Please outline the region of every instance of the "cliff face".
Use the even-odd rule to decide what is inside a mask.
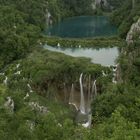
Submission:
[[[95,0],[95,4],[98,5],[100,5],[102,2],[105,6],[107,4],[107,0]]]
[[[95,0],[93,5],[96,7],[104,6],[107,7],[108,5],[108,4],[107,0]]]
[[[129,45],[133,43],[135,39],[140,39],[140,17],[137,22],[133,24],[132,25],[129,32],[128,33],[126,39],[127,44]]]

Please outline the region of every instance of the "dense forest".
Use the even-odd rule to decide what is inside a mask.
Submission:
[[[0,0],[0,113],[0,139],[5,140],[89,140],[140,140],[140,54],[140,0],[131,1],[133,0],[108,0],[109,8],[97,6],[95,10],[91,5],[96,1],[92,0],[13,0]],[[93,15],[97,14],[102,15],[108,15],[112,24],[114,24],[118,27],[119,33],[118,38],[123,41],[119,49],[121,53],[117,59],[117,63],[119,64],[120,76],[117,83],[113,84],[111,80],[113,74],[109,68],[96,64],[91,63],[89,59],[85,58],[77,58],[64,55],[64,54],[53,52],[43,49],[42,45],[45,44],[46,37],[44,37],[43,32],[47,25],[46,23],[48,12],[51,14],[51,20],[55,23],[68,17],[83,15]],[[92,99],[91,107],[92,117],[92,123],[90,128],[85,128],[77,123],[75,117],[75,109],[67,104],[67,99],[63,102],[59,99],[61,94],[65,90],[64,86],[70,89],[72,83],[75,83],[77,90],[78,88],[79,78],[81,73],[84,73],[87,77],[91,74],[91,78],[97,79],[97,87],[99,94],[97,97]],[[103,78],[102,74],[103,69],[109,75]],[[114,9],[109,9],[111,5]]]

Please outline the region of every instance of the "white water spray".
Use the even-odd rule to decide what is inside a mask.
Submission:
[[[82,124],[83,127],[88,128],[91,126],[92,120],[92,114],[89,114],[88,117],[88,121],[86,123]]]
[[[74,84],[72,84],[70,95],[69,101],[69,105],[70,105],[74,106],[77,111],[79,110],[77,106],[74,102]]]
[[[4,73],[0,73],[0,76],[4,76],[6,74]]]
[[[15,75],[20,75],[21,73],[21,71],[17,71],[17,72],[13,74]]]
[[[96,80],[94,80],[92,87],[92,96],[93,94],[95,98],[97,95],[97,91]]]
[[[17,70],[20,66],[20,64],[17,64],[16,66]]]
[[[91,75],[89,75],[88,82],[88,94],[87,107],[87,112],[88,114],[91,110]]]
[[[28,98],[29,97],[29,93],[28,92],[24,98],[24,100]]]
[[[80,112],[83,114],[87,113],[85,111],[85,101],[84,97],[83,86],[82,82],[83,72],[80,76],[79,83],[80,81],[80,91],[81,95],[80,106]]]
[[[69,105],[71,105],[75,107],[76,111],[78,111],[79,110],[76,104],[74,103],[69,103]]]
[[[102,69],[102,73],[103,77],[106,77],[107,75]]]
[[[118,64],[116,65],[114,65],[112,69],[113,73],[112,83],[117,84],[117,79],[116,81],[117,76]]]
[[[69,104],[72,104],[74,101],[74,84],[72,84],[70,95],[69,102]]]
[[[59,44],[58,42],[57,47],[60,47],[60,43]]]
[[[6,86],[7,85],[8,77],[6,75],[5,78],[3,82]]]
[[[33,91],[30,85],[31,84],[27,84],[27,85],[29,89],[30,93],[34,92]]]

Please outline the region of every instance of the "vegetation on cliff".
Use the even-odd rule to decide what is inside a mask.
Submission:
[[[70,2],[59,0],[8,0],[6,1],[0,0],[0,113],[0,138],[3,140],[25,140],[41,140],[45,139],[52,140],[101,140],[140,140],[140,84],[140,47],[139,34],[137,35],[134,43],[127,46],[124,42],[124,47],[121,48],[121,53],[117,61],[121,69],[120,73],[121,79],[116,85],[111,82],[112,74],[110,68],[101,66],[101,65],[92,64],[89,59],[81,58],[75,58],[64,55],[65,54],[54,53],[43,49],[41,42],[45,42],[42,38],[41,31],[44,29],[45,23],[46,8],[50,11],[55,21],[57,21],[63,17],[85,14],[90,14],[91,10],[89,8],[90,1],[68,1]],[[66,103],[61,101],[58,96],[63,92],[64,83],[69,87],[71,86],[72,82],[77,83],[79,82],[79,77],[82,72],[99,80],[97,83],[99,94],[93,101],[92,106],[92,116],[93,124],[91,125],[91,129],[86,129],[76,123],[74,117],[75,113]],[[132,6],[132,1],[128,1],[124,4],[112,14],[112,21],[120,28],[120,36],[124,38],[132,23],[138,19],[139,15],[139,0],[135,0],[135,5]],[[109,74],[106,78],[102,76],[102,70]],[[57,42],[53,39],[49,42],[55,45]],[[103,39],[103,43],[108,44],[108,39]],[[83,43],[84,45],[89,43],[88,41]],[[72,41],[66,40],[67,44]],[[113,43],[117,40],[114,37]],[[101,42],[96,38],[96,42]],[[82,42],[76,40],[78,44]],[[64,39],[61,44],[65,43]],[[75,45],[75,41],[71,43]],[[85,6],[88,7],[84,9]]]

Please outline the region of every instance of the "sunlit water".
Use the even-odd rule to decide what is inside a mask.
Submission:
[[[46,45],[45,45],[44,48],[49,50],[51,51],[63,53],[70,56],[77,57],[83,57],[90,58],[91,60],[91,62],[103,65],[103,66],[107,66],[114,65],[115,63],[115,61],[119,54],[118,48],[117,47],[109,48],[91,49],[93,48],[70,48],[54,47]]]

